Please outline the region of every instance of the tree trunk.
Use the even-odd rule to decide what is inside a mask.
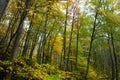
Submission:
[[[18,12],[16,13],[15,14],[9,21],[10,21],[7,29],[5,35],[0,41],[0,43],[4,43],[6,40],[9,33],[10,35],[10,30],[12,33],[12,29],[15,23],[17,22],[18,18]],[[12,34],[11,35],[12,37]]]
[[[49,54],[50,58],[50,63],[52,63],[52,57],[54,44],[58,33],[59,33],[60,29],[59,29],[57,33],[55,33],[55,36],[51,45],[50,52],[50,56]]]
[[[12,49],[12,54],[11,59],[12,63],[12,67],[14,67],[14,59],[16,56],[19,44],[19,42],[21,37],[23,26],[23,24],[27,14],[27,10],[26,10],[28,7],[28,3],[31,1],[27,0],[26,0],[25,5],[25,6],[24,10],[20,19],[20,22],[16,33],[17,33],[16,37],[15,38],[14,45]],[[11,80],[11,78],[12,72],[7,75],[6,80],[9,79],[7,80]]]
[[[39,42],[37,53],[37,60],[40,65],[40,63],[41,53],[40,55],[41,51],[41,47],[42,41],[41,39]],[[38,36],[41,38],[42,40],[42,36]]]
[[[96,11],[95,18],[93,28],[93,30],[91,38],[90,46],[89,51],[87,62],[86,74],[85,75],[85,80],[87,80],[87,77],[89,69],[90,60],[91,56],[92,46],[95,34],[96,22],[98,13]]]
[[[67,57],[67,64],[66,62],[67,65],[66,70],[69,70],[69,59],[71,51],[71,46],[72,36],[74,24],[74,21],[75,13],[73,8],[73,12],[72,25],[70,35],[69,42],[68,55],[67,54],[68,59]]]
[[[32,49],[31,49],[30,53],[29,58],[32,58],[33,52],[35,48],[39,38],[38,37],[39,30],[38,30],[33,41]]]
[[[77,71],[78,58],[78,53],[79,41],[79,29],[80,31],[79,27],[77,30],[76,41],[76,55],[75,53],[76,60],[76,64],[75,67]],[[78,25],[78,20],[77,23]]]
[[[0,21],[5,11],[10,0],[0,0]]]
[[[44,51],[46,40],[46,31],[48,19],[48,12],[47,10],[45,21],[44,29],[42,42],[42,46],[41,55],[41,59],[40,57],[41,60],[40,61],[41,65],[44,61]]]
[[[15,17],[11,18],[13,19],[9,21],[11,21],[9,24],[8,30],[6,31],[6,35],[5,36],[1,41],[1,43],[4,43],[6,40],[7,36],[8,36],[10,31],[11,31],[10,36],[10,40],[8,40],[8,44],[5,50],[4,54],[8,54],[7,53],[12,41],[16,35],[17,34],[17,30],[13,35],[14,30],[13,32],[13,28],[15,24],[18,20],[18,11],[15,15]],[[14,20],[14,18],[15,18],[15,19]],[[12,24],[12,22],[13,22],[13,23]]]
[[[64,58],[63,56],[64,62],[64,66],[66,69],[66,30],[68,17],[68,0],[67,2],[66,13],[65,22],[64,29],[63,42],[63,46]]]
[[[30,38],[29,39],[32,27],[32,22],[31,20],[29,27],[29,31],[28,29],[27,33],[24,46],[22,53],[22,56],[26,56],[27,54],[28,47]]]
[[[118,75],[119,77],[118,73],[119,69],[118,71],[118,62],[116,53],[115,48],[114,39],[112,31],[111,32],[111,40],[113,51],[115,62],[115,68],[116,76],[116,80],[120,79],[119,78]]]
[[[112,69],[112,75],[111,79],[114,80],[115,78],[115,73],[113,72],[115,72],[114,68],[115,64],[114,66],[114,60],[111,47],[110,40],[110,36],[108,32],[108,38],[107,42],[108,40],[109,49],[110,57]]]
[[[108,63],[108,57],[106,53],[107,53],[104,47],[101,49],[103,54],[104,60],[106,67],[106,71],[108,76],[108,80],[110,80],[110,76],[111,78],[110,73],[110,67]]]

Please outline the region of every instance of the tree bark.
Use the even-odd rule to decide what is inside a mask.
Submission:
[[[30,37],[29,39],[32,27],[32,22],[31,20],[29,27],[29,31],[28,29],[27,33],[24,46],[22,53],[22,56],[26,56],[27,54],[28,47],[29,43],[29,41]]]
[[[65,22],[64,29],[63,42],[63,46],[64,58],[63,56],[64,62],[64,66],[66,69],[66,30],[68,17],[68,0],[67,2],[66,13]]]
[[[15,24],[18,20],[18,13],[16,13],[15,18],[13,21],[13,24],[10,23],[9,26],[10,31],[11,29],[10,40],[8,42],[7,49],[6,47],[5,54],[6,54],[10,46],[12,41],[17,34],[17,30],[13,35],[14,30],[13,32],[13,28]],[[7,37],[8,33],[8,31],[6,34]],[[4,37],[3,42],[5,39]],[[12,20],[11,19],[11,21],[12,21]]]
[[[33,52],[35,48],[39,38],[38,39],[39,30],[37,30],[37,32],[33,41],[32,48],[30,51],[29,59],[30,58],[32,58]]]
[[[92,48],[94,46],[92,46],[95,34],[96,22],[98,13],[96,11],[95,18],[93,28],[93,30],[91,38],[89,51],[87,62],[86,74],[85,75],[85,80],[87,80],[88,73],[89,69],[90,61]]]
[[[10,0],[0,0],[0,21],[7,7]]]
[[[15,38],[14,44],[12,50],[12,54],[11,59],[12,63],[12,67],[14,67],[14,59],[16,56],[19,44],[22,32],[24,20],[25,20],[27,14],[28,4],[30,1],[28,0],[25,1],[25,6],[24,10],[20,19],[20,22],[16,33],[17,33],[16,37]],[[9,79],[7,80],[11,80],[12,72],[11,70],[11,73],[8,74],[6,78],[6,80]]]
[[[110,36],[108,32],[108,38],[107,42],[108,40],[109,49],[110,57],[112,69],[112,75],[111,79],[114,80],[115,78],[115,70],[114,65],[115,67],[114,62],[114,60],[111,47],[110,40]]]
[[[77,30],[76,41],[76,55],[75,53],[76,60],[76,64],[75,67],[77,71],[78,58],[78,53],[79,41],[79,29],[80,31],[79,27]],[[78,25],[78,20],[77,23]]]
[[[41,64],[44,63],[44,52],[47,36],[48,38],[47,34],[47,30],[48,22],[48,14],[51,8],[51,4],[49,2],[49,6],[47,8],[45,19],[44,29],[43,32],[42,45],[41,53],[41,57],[40,60],[41,58],[40,62]]]
[[[75,13],[73,9],[73,13],[72,24],[70,35],[69,42],[68,55],[67,54],[68,59],[67,57],[67,64],[66,62],[67,66],[67,70],[69,70],[69,59],[71,51],[71,44],[73,31],[74,25],[74,21]]]
[[[46,14],[44,29],[43,36],[42,45],[41,56],[40,60],[41,58],[40,63],[42,64],[44,61],[44,51],[46,40],[46,30],[47,32],[46,28],[47,30],[48,17],[48,10]]]
[[[115,62],[115,70],[116,74],[115,77],[116,75],[116,80],[120,79],[119,78],[118,75],[119,77],[118,73],[119,69],[118,71],[118,61],[115,48],[114,39],[112,31],[111,32],[111,40],[113,51]]]

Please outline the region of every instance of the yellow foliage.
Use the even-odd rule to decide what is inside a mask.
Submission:
[[[56,37],[56,38],[53,49],[54,49],[55,52],[61,53],[62,51],[62,47],[63,43],[62,42],[63,38],[61,37]]]
[[[0,38],[2,36],[3,37],[5,35],[7,28],[5,25],[0,25]]]
[[[71,5],[73,5],[74,1],[73,3],[73,0],[68,0],[68,4]]]
[[[104,16],[108,16],[107,15],[104,10],[101,10],[101,11]]]
[[[108,12],[104,10],[100,10],[100,11],[105,17],[107,21],[114,24],[115,25],[119,26],[120,24],[120,16],[117,14],[110,12]]]
[[[89,80],[94,80],[92,79],[96,78],[97,74],[95,71],[90,71],[92,72],[89,72],[88,76]]]
[[[107,16],[104,10],[100,9],[98,10],[105,16]]]

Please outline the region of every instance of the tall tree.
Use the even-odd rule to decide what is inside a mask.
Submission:
[[[45,20],[44,29],[43,33],[42,44],[41,56],[40,60],[41,58],[40,63],[43,64],[44,62],[44,52],[46,40],[47,36],[46,38],[47,34],[46,32],[47,32],[48,19],[48,15],[50,8],[50,4],[47,8]]]
[[[10,0],[0,0],[0,21],[5,11]]]
[[[93,28],[93,30],[91,38],[89,51],[88,55],[87,64],[86,72],[85,76],[85,80],[87,80],[88,73],[89,69],[90,61],[91,56],[92,46],[95,34],[96,23],[98,14],[98,12],[96,12],[95,17]]]
[[[67,0],[66,13],[65,21],[64,28],[63,40],[64,38],[63,42],[63,46],[64,58],[64,66],[66,69],[66,30],[67,26],[68,14],[68,6],[69,8],[68,4],[68,0]]]
[[[12,63],[12,67],[14,67],[14,59],[16,56],[19,45],[20,40],[22,32],[24,20],[25,20],[27,14],[27,10],[29,6],[29,2],[31,1],[27,0],[25,1],[25,5],[24,10],[21,16],[20,20],[16,33],[17,33],[15,38],[14,45],[12,49],[12,54],[11,59]],[[11,75],[13,74],[9,73],[6,78],[10,80],[11,80]]]
[[[23,10],[24,10],[22,14],[20,19],[20,23],[19,24],[16,32],[17,34],[15,38],[14,45],[12,49],[12,59],[11,57],[12,61],[13,61],[16,56],[19,44],[19,43],[21,36],[24,22],[25,19],[27,14],[27,10],[29,6],[29,2],[31,1],[26,0],[25,2],[25,6]]]
[[[115,68],[116,76],[116,80],[120,79],[119,78],[118,75],[119,77],[118,72],[118,61],[116,53],[114,41],[113,32],[111,30],[111,40],[113,51],[115,62]]]
[[[67,64],[66,62],[67,66],[67,70],[69,70],[69,60],[71,52],[71,44],[73,31],[74,26],[75,14],[75,6],[73,6],[73,12],[72,23],[70,35],[69,42],[68,52],[67,57]]]

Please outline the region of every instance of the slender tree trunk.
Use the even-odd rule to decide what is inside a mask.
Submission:
[[[63,59],[62,53],[61,51],[60,58],[60,64],[59,68],[62,69],[62,65]],[[62,51],[63,51],[63,50],[62,49]]]
[[[23,13],[23,14],[20,21],[19,26],[17,30],[17,34],[15,39],[13,48],[12,53],[13,53],[12,58],[13,59],[14,59],[17,53],[17,51],[19,44],[20,38],[22,33],[23,23],[26,16],[26,13]]]
[[[66,13],[65,22],[64,29],[63,42],[63,46],[64,58],[63,57],[64,61],[64,66],[66,70],[66,30],[68,17],[68,0],[67,2]]]
[[[36,44],[38,39],[37,39],[33,42],[32,49],[31,48],[30,53],[29,58],[32,59],[34,48],[35,50]]]
[[[29,58],[32,58],[33,52],[35,48],[39,38],[38,39],[39,30],[38,30],[35,36],[35,40],[34,38],[32,48],[30,52]]]
[[[103,46],[102,51],[104,57],[104,61],[106,66],[106,71],[108,76],[108,80],[110,80],[110,76],[111,78],[110,73],[110,68],[108,64],[108,56],[107,56],[105,48]]]
[[[55,37],[51,46],[50,53],[50,62],[52,65],[52,59],[53,53],[53,49],[56,38],[57,35],[55,35]]]
[[[13,60],[16,55],[19,44],[20,38],[22,33],[23,25],[25,19],[27,14],[27,10],[29,1],[27,0],[26,0],[25,5],[26,6],[23,13],[22,14],[19,25],[17,31],[17,33],[14,43],[13,49],[12,52],[13,50],[12,54],[13,52],[12,58]]]
[[[115,48],[114,39],[112,31],[111,32],[111,40],[113,51],[115,62],[115,70],[116,74],[115,77],[116,75],[116,80],[120,79],[119,78],[118,75],[119,77],[118,73],[119,69],[118,71],[118,62],[116,53]]]
[[[39,64],[40,64],[41,53],[40,55],[41,51],[42,39],[42,35],[39,36],[41,40],[39,42],[37,53],[37,60]]]
[[[46,60],[47,60],[49,60],[45,62],[47,63],[47,62],[51,63],[51,55],[50,57],[52,50],[51,52],[50,46],[50,42],[52,38],[53,33],[52,35],[52,33],[54,29],[51,29],[48,34],[47,37],[49,36],[48,42],[47,45],[48,43],[47,47],[48,45],[47,50],[47,54],[49,55],[46,56]],[[55,27],[56,21],[56,19],[53,24],[53,27]],[[49,59],[47,59],[47,58],[48,58]]]
[[[9,24],[9,25],[6,31],[5,35],[0,41],[0,43],[4,43],[6,41],[7,37],[10,32],[11,30],[12,32],[12,28],[17,21],[18,19],[17,15],[18,17],[18,13],[19,12],[15,13],[14,17],[11,18]],[[12,23],[13,23],[13,24],[12,25]],[[11,36],[12,36],[12,35],[11,34]]]
[[[78,58],[78,53],[79,41],[79,29],[80,31],[79,27],[77,30],[76,41],[76,55],[75,53],[76,60],[76,64],[75,67],[77,71]],[[78,25],[78,20],[77,23]]]
[[[51,59],[50,54],[52,49],[50,49],[50,42],[52,35],[51,37],[52,31],[51,29],[46,36],[46,40],[45,44],[49,44],[46,46],[48,46],[47,49],[47,54],[49,55],[44,56],[44,59],[45,63],[50,62],[51,62],[50,59]],[[48,38],[48,42],[47,41]],[[46,43],[46,42],[47,42],[47,43]]]
[[[42,45],[41,54],[41,58],[40,62],[41,64],[44,63],[44,51],[47,37],[50,35],[48,34],[47,36],[47,31],[48,21],[49,12],[51,8],[51,3],[49,1],[49,6],[47,8],[45,19],[44,29],[43,32]]]
[[[46,30],[47,32],[46,28],[47,30],[48,17],[48,13],[49,9],[46,14],[45,22],[43,35],[42,45],[41,56],[40,60],[41,58],[40,63],[42,64],[44,61],[44,51],[46,40]]]
[[[91,38],[89,51],[87,62],[86,74],[85,75],[85,80],[87,80],[88,73],[89,69],[90,61],[91,56],[92,46],[95,34],[96,22],[98,13],[96,11],[95,18],[93,28],[93,30]]]
[[[16,13],[15,18],[13,21],[13,25],[12,23],[12,19],[11,22],[9,25],[9,28],[7,28],[11,30],[10,39],[8,42],[8,44],[4,53],[6,54],[9,48],[12,41],[16,35],[17,34],[17,30],[14,34],[11,33],[15,32],[13,30],[13,28],[15,24],[18,20],[18,16],[17,18],[18,14],[17,16],[18,13]],[[7,29],[6,35],[3,39],[3,40],[0,41],[3,42],[3,44],[6,38],[6,36],[7,36],[9,31]]]
[[[69,70],[69,59],[71,51],[71,44],[73,31],[74,25],[74,21],[75,13],[73,9],[73,13],[72,24],[71,31],[69,40],[69,44],[68,53],[67,58],[68,56],[67,60],[67,64],[66,62],[67,66],[66,70]]]
[[[115,72],[114,68],[115,70],[114,65],[115,67],[114,62],[114,58],[113,58],[111,46],[110,41],[110,36],[108,32],[108,40],[109,50],[111,62],[112,72],[112,78],[110,79],[114,80],[115,78],[115,73],[113,72]]]
[[[29,26],[29,31],[28,29],[27,34],[24,46],[22,54],[22,56],[26,56],[27,54],[29,43],[29,39],[32,27],[33,27],[33,24],[32,19]],[[34,12],[31,17],[33,20],[34,18]],[[36,5],[34,9],[35,11],[36,9]],[[37,33],[38,33],[38,32],[37,31]],[[36,39],[36,38],[35,37],[35,39]],[[31,55],[31,52],[30,53]],[[29,53],[28,52],[28,54],[29,54]],[[29,57],[30,57],[30,56],[29,55]]]
[[[0,0],[0,21],[5,11],[10,0]]]
[[[12,49],[12,56],[11,59],[14,67],[14,59],[16,56],[18,48],[21,35],[22,31],[23,23],[24,18],[25,20],[25,15],[24,13],[23,17],[20,22],[17,33],[14,43],[14,45]],[[11,74],[10,77],[11,79]]]
[[[46,40],[48,36],[45,34],[47,34],[47,30],[48,20],[48,14],[51,8],[51,4],[49,2],[49,6],[47,8],[45,20],[44,29],[43,34],[42,45],[41,54],[41,58],[40,62],[41,64],[44,63],[44,52],[46,41]]]
[[[50,59],[51,61],[50,56],[50,46],[51,42],[50,42],[52,38],[52,33],[50,33],[49,39],[47,45],[48,43],[47,48],[47,54],[49,54],[45,57],[49,59],[46,59],[46,63],[50,63]]]
[[[59,34],[60,28],[57,32],[56,34],[55,32],[55,36],[51,45],[50,54],[50,63],[52,63],[52,56],[54,44],[57,36],[58,32]]]
[[[16,56],[19,44],[20,39],[21,37],[23,26],[23,24],[27,14],[27,10],[26,10],[28,7],[28,3],[31,1],[27,0],[26,0],[25,5],[25,7],[21,17],[19,25],[17,30],[17,34],[15,38],[14,45],[12,49],[12,54],[11,59],[12,63],[12,67],[14,67],[14,59]],[[7,75],[6,80],[11,80],[12,72]]]
[[[26,56],[27,54],[28,47],[30,38],[29,39],[32,27],[32,22],[31,20],[29,27],[29,31],[28,29],[27,33],[24,46],[22,54],[22,56]]]

